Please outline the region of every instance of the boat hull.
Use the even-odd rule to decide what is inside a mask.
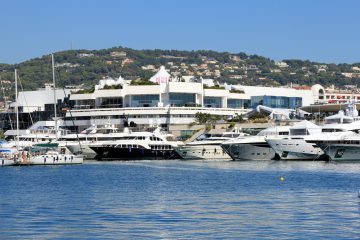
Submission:
[[[95,151],[94,151],[86,144],[82,144],[80,149],[80,145],[79,144],[76,144],[72,145],[66,145],[66,146],[73,154],[82,152],[81,153],[84,157],[86,159],[94,159],[96,156],[97,155]]]
[[[203,145],[199,146],[183,146],[175,148],[175,149],[180,156],[185,160],[231,160],[231,157],[219,146],[221,145]]]
[[[225,144],[221,145],[225,152],[227,152],[233,160],[241,161],[242,160],[271,160],[275,158],[275,151],[265,142],[263,143],[250,143],[252,144],[243,143]]]
[[[326,160],[326,156],[323,150],[315,144],[308,143],[302,139],[267,139],[267,143],[270,145],[277,155],[280,160],[312,160],[310,161],[317,160]]]
[[[319,144],[319,145],[329,157],[329,160],[333,161],[342,162],[351,161],[360,162],[360,148],[358,144],[347,144],[345,145],[341,144],[337,144],[327,145]]]
[[[154,160],[177,159],[181,159],[181,157],[174,149],[168,150],[159,150],[140,148],[124,148],[112,146],[103,147],[101,146],[91,146],[90,148],[96,152],[97,154],[96,158],[99,160]]]
[[[6,159],[0,159],[0,165],[1,167],[6,166],[11,166],[15,165],[15,161],[14,160]]]
[[[24,161],[18,163],[18,165],[65,165],[82,164],[83,162],[83,157],[84,156],[80,155],[60,154],[62,155],[42,155],[32,156],[31,158]]]

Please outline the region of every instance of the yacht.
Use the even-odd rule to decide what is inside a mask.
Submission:
[[[82,153],[86,159],[94,159],[96,156],[96,152],[92,150],[89,146],[89,144],[94,143],[100,143],[106,141],[119,139],[127,133],[119,132],[117,131],[119,130],[109,123],[105,125],[100,127],[93,125],[85,130],[78,134],[70,134],[64,135],[58,139],[61,146],[65,146],[73,153]]]
[[[280,160],[321,160],[326,158],[323,151],[315,144],[308,143],[304,141],[304,137],[309,135],[318,134],[322,132],[322,128],[306,120],[305,120],[289,128],[289,136],[270,136],[266,138],[266,141],[276,153],[275,159]]]
[[[89,143],[89,147],[97,153],[97,160],[142,160],[165,159],[179,159],[182,157],[175,151],[175,147],[179,146],[183,142],[168,141],[165,136],[165,135],[161,133],[159,129],[157,129],[153,132],[130,132],[121,137],[116,140],[109,141],[97,142],[90,144]]]
[[[11,166],[16,164],[16,158],[17,150],[13,148],[1,148],[0,151],[0,166]]]
[[[321,134],[307,138],[305,142],[318,145],[328,156],[330,161],[360,161],[360,134],[355,132],[349,131],[343,132],[338,132],[323,134]]]
[[[228,140],[248,136],[248,134],[237,132],[223,132],[225,133],[214,134],[210,134],[203,138],[198,139],[192,142],[188,143],[183,146],[176,147],[175,149],[180,156],[184,159],[189,160],[201,159],[222,160],[229,160],[232,158],[221,148],[220,144]]]
[[[54,142],[58,138],[62,136],[70,133],[70,131],[68,130],[58,128],[55,131],[55,121],[38,121],[31,126],[27,129],[23,130],[19,130],[19,135],[16,130],[9,130],[5,132],[6,139],[13,139],[6,144],[9,146],[11,145],[16,147],[16,143],[15,139],[17,138],[17,145],[20,150],[24,148],[29,147],[35,144],[44,143]]]
[[[339,113],[332,116],[326,117],[323,126],[318,126],[308,121],[304,121],[290,128],[290,135],[284,138],[274,137],[270,137],[266,139],[267,143],[271,146],[276,153],[276,158],[283,160],[328,160],[328,156],[324,152],[319,146],[313,143],[305,141],[307,139],[311,139],[311,135],[319,135],[318,138],[325,138],[327,133],[335,132],[358,131],[360,130],[360,123],[356,106],[352,101],[347,107],[345,111],[340,110]]]
[[[29,145],[24,144],[20,147],[22,143],[21,135],[19,133],[18,105],[17,82],[18,78],[17,74],[17,70],[15,68],[15,94],[16,128],[15,136],[16,140],[16,154],[14,155],[14,159],[15,165],[40,165],[77,164],[81,164],[83,161],[83,155],[76,155],[72,154],[64,147],[60,148],[60,152],[56,151],[60,147],[55,143],[48,143],[52,137],[46,138],[39,138],[44,142],[48,142],[44,144],[38,143],[34,145],[34,141],[26,141]],[[54,92],[54,136],[57,141],[59,132],[58,123],[57,113],[56,108],[56,97],[55,78],[54,55],[51,53],[52,59],[53,82]],[[35,137],[30,137],[31,140],[38,139],[38,134],[37,132],[34,134],[30,133],[30,135]],[[39,127],[35,128],[39,130]],[[26,135],[29,137],[29,134]]]
[[[79,154],[73,154],[65,147],[59,147],[57,143],[45,143],[43,144],[36,144],[27,149],[27,151],[24,150],[19,152],[17,155],[17,160],[15,161],[15,165],[60,165],[83,164],[83,156]]]
[[[289,135],[289,126],[274,126],[276,127],[271,127],[261,131],[255,136],[251,136],[244,138],[239,138],[227,141],[221,144],[222,149],[234,160],[270,160],[275,158],[275,152],[266,141],[266,138],[270,136],[281,136],[285,137]]]

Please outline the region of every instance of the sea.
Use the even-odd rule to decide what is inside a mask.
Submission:
[[[360,163],[297,162],[265,161],[224,162],[220,161],[122,161],[104,162],[88,161],[82,165],[70,166],[48,166],[6,167],[0,168],[0,239],[360,239]]]

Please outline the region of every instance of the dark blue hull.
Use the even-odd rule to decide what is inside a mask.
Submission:
[[[91,149],[95,151],[97,155],[96,158],[99,160],[156,160],[177,159],[181,159],[181,157],[174,149],[168,150],[158,150],[139,148],[123,148],[107,146],[108,147],[91,147]]]

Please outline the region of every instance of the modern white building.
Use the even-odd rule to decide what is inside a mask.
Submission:
[[[339,101],[349,100],[351,93],[346,94],[340,98],[338,93],[325,88],[318,84],[304,89],[297,89],[289,87],[272,87],[233,85],[224,84],[220,86],[212,80],[186,76],[173,78],[163,67],[148,81],[139,83],[148,85],[140,85],[137,81],[126,80],[121,77],[115,80],[110,78],[100,80],[98,84],[91,90],[74,91],[72,92],[68,89],[55,91],[59,103],[69,96],[72,108],[67,110],[63,125],[70,127],[74,127],[81,130],[93,124],[106,124],[109,120],[114,124],[121,125],[125,118],[137,125],[160,125],[165,128],[171,125],[189,124],[194,122],[196,113],[207,113],[227,118],[246,113],[260,105],[270,108],[279,109],[295,109],[321,102],[326,102],[333,99]],[[19,104],[23,112],[49,111],[50,107],[53,103],[53,90],[49,84],[44,90],[19,92]],[[360,92],[354,95],[356,100],[360,98]]]
[[[160,69],[150,80],[154,85],[133,85],[130,80],[125,80],[121,77],[117,80],[108,79],[100,81],[93,92],[85,93],[72,93],[70,99],[74,104],[72,110],[67,112],[64,123],[69,126],[75,123],[81,129],[93,124],[103,124],[109,121],[115,124],[121,124],[123,118],[128,118],[128,122],[133,122],[138,125],[160,125],[164,127],[175,124],[189,124],[194,122],[196,113],[200,112],[229,118],[238,114],[240,115],[246,113],[258,105],[268,105],[275,108],[297,108],[307,104],[312,104],[316,100],[312,90],[298,90],[291,88],[279,88],[232,85],[217,86],[213,81],[187,77],[186,80],[172,77],[162,66]],[[108,86],[118,86],[111,88]]]
[[[129,122],[133,122],[139,125],[159,125],[166,127],[170,124],[188,124],[194,122],[196,112],[209,113],[215,115],[227,117],[231,117],[237,114],[243,114],[247,112],[249,98],[244,93],[234,93],[230,90],[222,88],[214,89],[206,89],[202,83],[194,81],[190,82],[182,82],[177,79],[172,80],[166,71],[162,68],[151,80],[155,85],[132,85],[125,81],[118,85],[118,89],[111,89],[97,85],[92,93],[71,94],[70,100],[74,102],[73,110],[67,112],[65,123],[70,126],[74,123],[81,128],[86,127],[92,124],[102,124],[110,121],[115,124],[121,124],[123,118],[128,118]],[[115,83],[119,80],[113,80]],[[109,79],[107,83],[110,84]]]
[[[45,87],[38,89],[34,91],[22,91],[18,93],[18,105],[21,112],[26,113],[30,113],[36,111],[45,111],[45,105],[54,105],[54,90],[52,84],[45,84]],[[71,93],[69,89],[56,89],[55,93],[57,102],[63,102],[64,98],[69,97]],[[15,107],[15,103],[11,103],[9,107]]]

